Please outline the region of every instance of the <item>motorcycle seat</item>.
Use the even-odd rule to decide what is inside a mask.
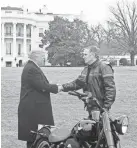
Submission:
[[[49,142],[54,143],[60,142],[65,140],[66,139],[71,135],[71,131],[69,129],[63,128],[57,129],[59,128],[55,129],[56,130],[52,131],[48,138]]]

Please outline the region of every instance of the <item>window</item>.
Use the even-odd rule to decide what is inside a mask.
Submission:
[[[31,44],[27,44],[27,51],[28,53],[31,52]]]
[[[21,28],[19,28],[19,32],[21,35]]]
[[[12,13],[12,11],[5,11],[5,13]]]
[[[6,67],[12,67],[12,62],[8,61],[10,62],[6,62]]]
[[[12,30],[11,26],[7,26],[6,29],[6,35],[12,35]]]
[[[39,28],[39,33],[43,33],[43,28]]]
[[[21,44],[18,44],[18,55],[21,55]]]
[[[31,50],[31,43],[29,46],[29,53]]]
[[[24,36],[22,34],[22,30],[19,26],[17,35],[20,36]]]
[[[39,37],[43,37],[43,33],[39,33]]]
[[[43,37],[43,28],[39,28],[39,37]]]
[[[19,14],[23,14],[23,12],[21,11],[16,12]]]
[[[39,47],[42,48],[43,48],[43,44],[39,44]]]
[[[6,43],[6,55],[11,55],[11,43]]]
[[[27,37],[31,37],[31,28],[28,28],[27,31]]]

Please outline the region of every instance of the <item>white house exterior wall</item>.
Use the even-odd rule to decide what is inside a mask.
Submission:
[[[19,61],[23,63],[24,62],[25,62],[28,56],[30,46],[31,44],[31,50],[33,50],[40,49],[39,44],[40,46],[42,37],[39,37],[39,29],[42,28],[43,28],[43,34],[46,28],[47,29],[49,28],[48,23],[50,21],[54,20],[54,16],[57,16],[57,15],[53,14],[40,14],[30,13],[26,11],[24,11],[19,8],[16,9],[12,7],[3,7],[3,9],[1,8],[1,53],[1,66],[4,67],[5,67],[7,62],[11,62],[11,65],[8,64],[7,66],[17,67],[16,66],[16,64],[19,64]],[[6,52],[6,43],[11,43],[11,55],[7,55]],[[58,16],[68,17],[69,17],[69,19],[73,18],[77,18],[80,16],[66,15],[59,15],[59,13]],[[6,28],[7,27],[11,27],[11,33],[10,31],[7,35]],[[18,53],[18,46],[21,46],[21,53],[19,56]],[[18,34],[19,32],[20,29],[20,35]],[[8,13],[5,12],[9,11],[8,12]],[[31,33],[31,34],[28,33],[32,32]],[[20,44],[22,45],[17,45]]]

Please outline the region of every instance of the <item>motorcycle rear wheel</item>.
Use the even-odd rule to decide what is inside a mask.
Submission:
[[[50,148],[50,146],[47,140],[48,139],[42,139],[38,140],[38,141],[34,147],[35,148]]]

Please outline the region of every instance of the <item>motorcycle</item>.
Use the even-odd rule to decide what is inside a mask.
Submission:
[[[121,148],[119,135],[124,135],[127,131],[128,127],[128,123],[129,121],[127,116],[125,115],[113,120],[113,119],[109,117],[109,113],[103,108],[101,106],[96,98],[93,98],[99,109],[98,111],[93,112],[92,117],[89,114],[89,117],[81,120],[70,130],[71,129],[58,128],[54,126],[46,125],[39,125],[39,127],[37,131],[31,131],[34,137],[35,135],[35,140],[31,147],[32,148],[74,148],[72,147],[79,148]],[[88,97],[87,94],[74,91],[70,91],[68,94],[76,96],[81,100],[84,102],[85,108],[87,105],[87,101]],[[94,120],[95,113],[97,117],[98,115],[98,120],[96,117]]]

